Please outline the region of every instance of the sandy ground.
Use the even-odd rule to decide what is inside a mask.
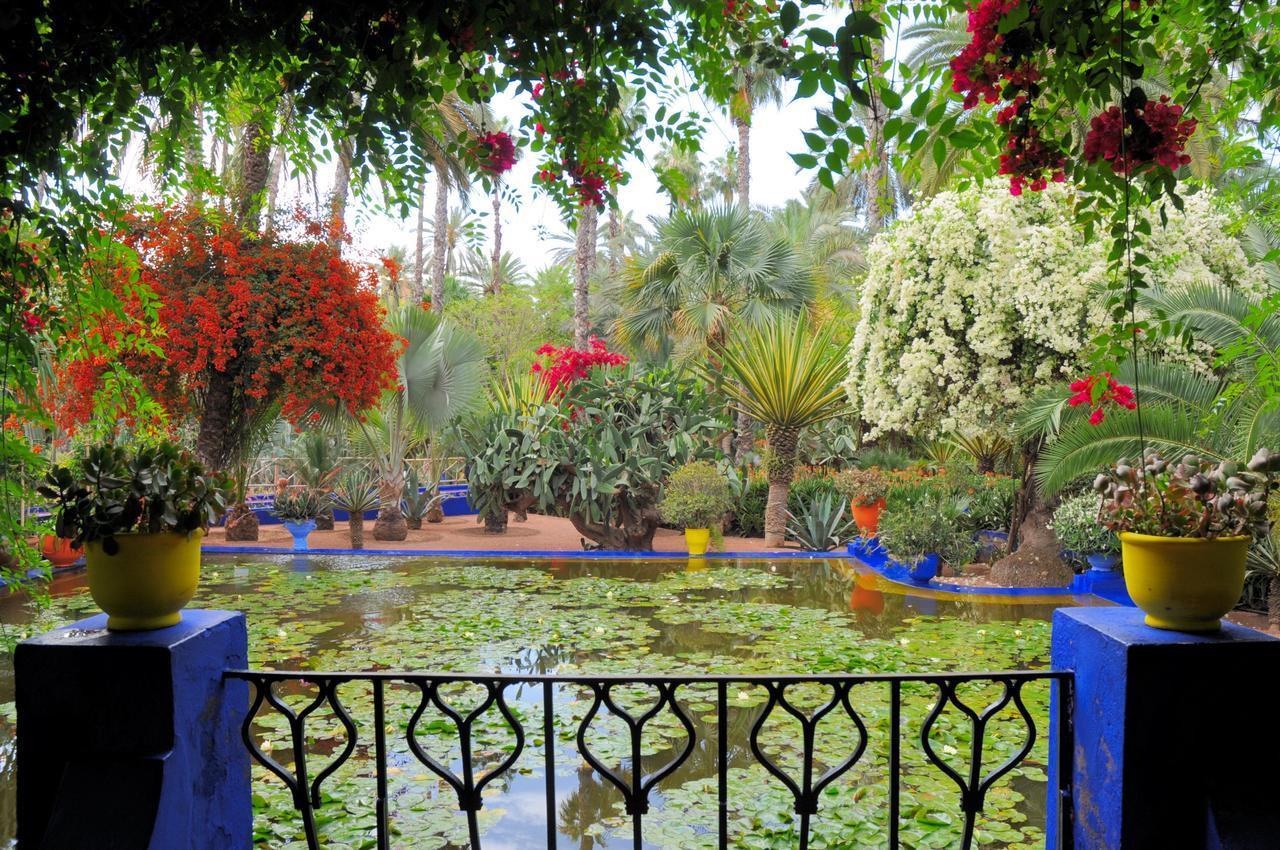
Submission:
[[[365,523],[365,550],[384,549],[434,551],[448,550],[579,551],[583,549],[581,536],[567,519],[530,514],[526,522],[510,522],[504,534],[487,534],[474,516],[447,517],[439,524],[424,524],[422,530],[410,530],[405,541],[377,541],[372,538],[372,521]],[[223,528],[211,529],[204,544],[218,546],[227,545],[289,548],[293,540],[282,525],[261,525],[257,542],[242,543],[226,541]],[[338,522],[334,531],[315,531],[308,537],[311,548],[351,548],[347,523]],[[654,549],[660,552],[686,553],[683,532],[659,528],[654,539]],[[763,539],[725,536],[724,552],[797,551],[765,548]]]

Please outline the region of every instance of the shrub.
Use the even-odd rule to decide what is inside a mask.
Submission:
[[[788,511],[787,533],[806,551],[824,552],[832,550],[856,535],[856,527],[848,512],[845,500],[835,493],[827,493],[807,501],[799,513]]]
[[[818,498],[829,495],[838,495],[834,482],[829,476],[817,474],[805,474],[796,478],[792,483],[788,498],[787,510],[794,514],[802,511],[806,503]]]
[[[833,480],[836,490],[846,499],[860,506],[872,506],[885,497],[888,487],[888,482],[883,472],[876,468],[846,470],[836,475]]]
[[[673,472],[667,482],[658,509],[664,521],[676,527],[689,528],[707,528],[718,524],[721,519],[733,506],[732,489],[727,479],[711,462],[696,461],[684,465]]]
[[[734,524],[739,534],[748,537],[763,537],[765,507],[766,507],[769,487],[767,479],[762,476],[754,476],[748,479],[742,493],[739,498],[734,513]]]
[[[897,470],[907,468],[911,463],[911,458],[904,452],[888,447],[870,446],[860,450],[857,454],[855,460],[855,465],[860,468],[877,468],[885,470]]]
[[[985,475],[972,477],[972,486],[968,488],[969,512],[975,530],[989,530],[1008,531],[1012,518],[1014,500],[1018,483],[1015,479],[1006,476]]]
[[[977,553],[971,521],[965,512],[968,506],[966,499],[933,489],[924,488],[916,492],[913,498],[892,499],[880,517],[878,535],[881,542],[895,559],[909,566],[929,553],[937,553],[943,561],[955,567],[960,567],[973,561]]]
[[[1089,491],[1075,495],[1064,500],[1054,513],[1050,525],[1063,549],[1075,555],[1078,560],[1089,554],[1108,554],[1116,552],[1119,547],[1115,534],[1100,523],[1099,516],[1101,497],[1097,493]]]

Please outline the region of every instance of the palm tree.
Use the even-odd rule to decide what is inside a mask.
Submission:
[[[657,352],[674,340],[686,358],[719,360],[728,334],[738,323],[759,324],[777,314],[801,311],[813,301],[816,287],[788,241],[771,236],[762,220],[736,204],[730,207],[682,211],[657,226],[656,247],[648,256],[629,263],[623,274],[622,311],[614,330],[623,343]],[[751,449],[752,424],[745,413],[738,416],[736,456],[743,460]]]
[[[503,258],[501,213],[504,184],[501,174],[491,174],[490,179],[492,184],[490,195],[493,216],[492,229],[492,246],[490,256],[490,275],[484,290],[486,294],[495,295],[500,292],[503,281],[500,268]],[[500,120],[496,122],[498,130],[505,131],[509,129],[508,121]],[[516,156],[520,155],[517,147]]]
[[[738,132],[737,155],[737,200],[743,209],[750,209],[750,134],[752,120],[756,107],[768,105],[781,105],[783,98],[781,75],[775,70],[755,62],[745,62],[735,67],[734,80],[734,93],[730,107],[731,118]]]
[[[398,363],[398,389],[386,391],[377,407],[361,416],[346,416],[349,439],[356,450],[368,456],[379,481],[381,503],[374,531],[375,540],[403,540],[408,532],[400,506],[407,458],[422,448],[460,414],[471,408],[482,396],[487,370],[483,346],[472,336],[454,328],[436,313],[430,313],[414,305],[405,305],[392,312],[387,321],[391,331],[407,341]]]
[[[724,205],[729,205],[733,203],[738,184],[738,164],[737,149],[733,147],[728,147],[722,156],[712,161],[705,177],[706,195],[718,195]]]
[[[495,294],[505,286],[517,286],[525,282],[529,276],[522,262],[509,252],[503,252],[495,263],[494,258],[485,256],[480,250],[473,250],[464,256],[458,274],[459,279],[476,293]]]
[[[465,198],[473,180],[467,162],[457,154],[457,142],[470,136],[475,136],[491,117],[486,106],[466,103],[455,92],[449,92],[438,102],[430,102],[421,110],[416,123],[418,140],[426,157],[432,162],[435,178],[435,196],[431,277],[432,310],[438,312],[443,309],[447,254],[451,248],[448,242],[449,192],[455,189]],[[425,184],[421,187],[413,283],[418,294],[424,292],[425,239],[423,207],[425,200]]]
[[[767,221],[771,231],[791,244],[816,285],[816,301],[827,314],[852,319],[856,298],[852,285],[855,278],[866,273],[864,252],[866,233],[853,225],[851,208],[834,208],[792,200],[782,207],[770,212]]]
[[[782,545],[785,535],[788,497],[795,466],[799,436],[804,428],[847,413],[848,401],[841,383],[845,375],[843,348],[837,344],[830,329],[813,330],[805,313],[801,312],[793,316],[773,319],[757,326],[742,326],[733,333],[722,355],[725,370],[736,380],[725,388],[738,409],[764,424],[771,455],[767,470],[769,490],[765,514],[765,543],[772,548]]]
[[[686,207],[700,207],[702,202],[701,194],[703,186],[703,167],[695,150],[680,144],[666,145],[660,150],[654,161],[654,173],[661,190],[667,194],[669,199],[669,214],[674,215],[677,210]]]

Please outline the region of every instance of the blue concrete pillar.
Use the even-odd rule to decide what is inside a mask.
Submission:
[[[1201,850],[1207,848],[1246,850],[1280,847],[1280,771],[1275,770],[1277,751],[1267,730],[1280,668],[1280,641],[1253,630],[1226,623],[1218,634],[1192,634],[1157,630],[1144,625],[1142,612],[1127,606],[1059,609],[1053,618],[1052,668],[1075,672],[1072,702],[1074,731],[1071,760],[1060,759],[1062,743],[1056,722],[1051,725],[1049,788],[1058,788],[1057,767],[1069,763],[1072,770],[1073,842],[1062,846],[1079,850]],[[1058,847],[1059,836],[1066,835],[1054,806],[1050,806],[1048,848]],[[1063,707],[1059,691],[1052,704],[1055,720]]]
[[[103,614],[21,643],[15,653],[17,718],[18,844],[20,850],[238,850],[252,847],[249,759],[240,737],[240,725],[248,705],[248,683],[222,680],[223,670],[247,667],[246,617],[238,612],[186,610],[179,625],[149,632],[106,632]]]

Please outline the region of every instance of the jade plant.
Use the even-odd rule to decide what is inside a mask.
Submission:
[[[226,510],[232,490],[232,482],[224,475],[206,472],[202,464],[170,442],[158,445],[129,448],[108,444],[90,446],[70,464],[51,468],[38,492],[52,502],[56,535],[72,540],[75,547],[99,541],[105,554],[113,555],[119,552],[118,535],[166,533],[188,534],[214,525]]]
[[[734,496],[732,487],[726,476],[708,461],[696,461],[684,465],[674,471],[667,481],[658,509],[663,520],[672,526],[697,529],[715,526],[734,507]]]
[[[1188,454],[1176,463],[1168,461],[1157,451],[1147,451],[1139,465],[1122,458],[1107,472],[1097,476],[1092,487],[1103,497],[1098,521],[1114,532],[1133,532],[1159,536],[1209,538],[1249,535],[1256,537],[1265,534],[1269,528],[1267,502],[1275,471],[1280,470],[1280,457],[1262,447],[1244,467],[1234,461],[1215,461]]]

